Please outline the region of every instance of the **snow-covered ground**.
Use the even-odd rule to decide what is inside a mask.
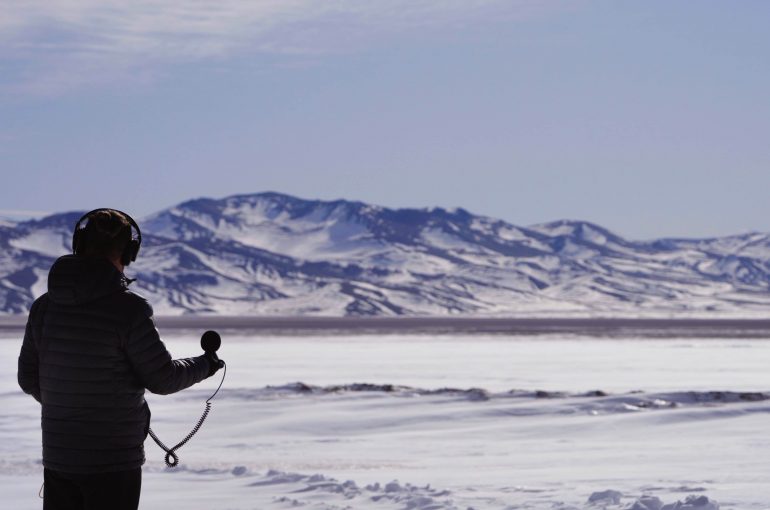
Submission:
[[[182,463],[175,471],[164,468],[162,452],[148,439],[141,509],[232,509],[507,509],[632,508],[636,510],[683,509],[770,509],[770,408],[769,341],[752,339],[639,339],[629,338],[384,335],[360,336],[261,336],[245,332],[225,337],[220,356],[229,363],[226,381],[200,434],[179,451]],[[0,446],[0,488],[4,508],[31,509],[43,507],[37,495],[41,485],[39,407],[18,389],[14,380],[20,336],[3,331],[0,341]],[[147,396],[153,411],[153,428],[166,443],[176,443],[193,426],[220,375],[175,396]],[[178,358],[199,352],[197,335],[163,330],[169,348]]]

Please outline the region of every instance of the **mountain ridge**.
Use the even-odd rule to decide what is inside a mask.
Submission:
[[[220,199],[199,196],[140,219],[144,241],[138,261],[127,270],[139,293],[146,296],[160,314],[297,315],[325,315],[612,316],[758,316],[770,311],[770,235],[759,232],[701,239],[664,238],[645,241],[630,241],[597,224],[579,220],[560,220],[524,227],[457,208],[390,208],[349,200],[308,200],[276,192],[231,195]],[[56,257],[70,252],[71,230],[82,212],[72,211],[0,226],[0,314],[25,314],[34,299],[45,291],[47,271]]]

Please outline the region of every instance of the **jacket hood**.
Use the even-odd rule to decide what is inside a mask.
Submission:
[[[89,302],[126,289],[129,281],[109,260],[90,258],[74,255],[66,255],[58,259],[51,268],[48,279],[48,293],[51,300],[56,303],[66,305],[77,305]]]

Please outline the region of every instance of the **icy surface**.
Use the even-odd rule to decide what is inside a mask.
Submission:
[[[202,431],[180,451],[181,467],[171,472],[163,466],[161,451],[148,440],[142,502],[142,509],[345,509],[553,509],[670,510],[761,509],[770,507],[770,441],[766,434],[770,397],[766,366],[770,353],[768,340],[674,338],[655,340],[536,337],[401,336],[273,337],[244,333],[225,336],[221,354],[229,364],[225,384]],[[5,332],[0,340],[0,399],[4,411],[0,418],[0,492],[8,509],[41,508],[37,493],[41,484],[39,406],[16,387],[15,372],[20,337]],[[212,379],[174,396],[148,395],[156,432],[169,442],[184,436],[203,410],[203,402],[219,382]],[[179,357],[198,352],[198,336],[164,331],[168,347]]]

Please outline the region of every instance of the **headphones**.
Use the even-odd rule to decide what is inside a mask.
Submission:
[[[73,253],[77,254],[84,249],[85,241],[85,234],[86,226],[81,227],[81,223],[89,219],[92,214],[102,211],[114,211],[123,214],[129,222],[131,228],[136,231],[136,238],[134,238],[133,232],[121,255],[121,263],[125,266],[136,260],[140,247],[142,238],[139,226],[131,216],[119,210],[108,208],[97,208],[83,215],[76,224],[73,234],[72,245]]]

